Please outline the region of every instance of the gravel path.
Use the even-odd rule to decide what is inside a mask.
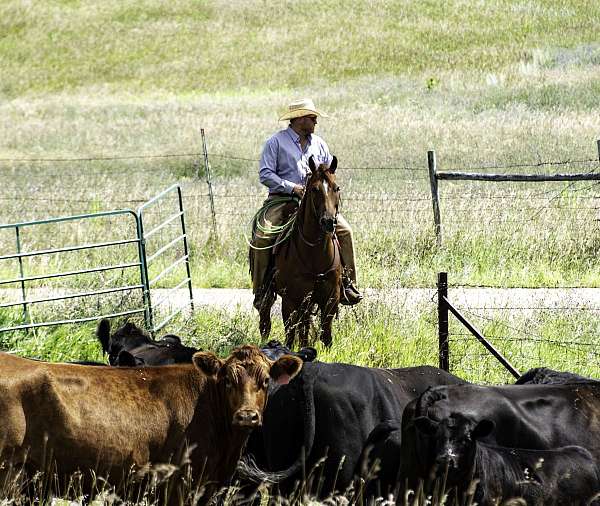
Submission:
[[[558,309],[563,308],[585,308],[600,309],[600,288],[542,289],[509,288],[505,289],[491,288],[449,288],[449,299],[457,307],[481,308],[486,309],[501,308],[517,308],[526,310],[544,308]],[[434,288],[398,288],[380,290],[364,289],[365,302],[381,304],[417,311],[422,310],[423,306],[435,303],[438,291]],[[252,310],[253,296],[250,289],[193,289],[194,299],[197,306],[216,306],[232,310]],[[178,290],[176,294],[170,293],[172,304],[183,303],[188,294],[185,290]],[[163,294],[155,296],[162,298]]]
[[[540,308],[561,309],[574,309],[579,308],[600,309],[600,288],[555,288],[526,289],[522,288],[449,288],[449,299],[459,308],[464,307],[479,309],[517,308],[521,310],[535,310]],[[365,304],[383,304],[407,311],[419,312],[425,306],[435,303],[436,295],[436,288],[397,288],[380,290],[364,289]],[[214,306],[233,311],[252,311],[253,296],[250,289],[214,288],[210,289],[194,288],[193,294],[196,307],[207,307]],[[172,290],[155,288],[152,292],[153,301],[167,299],[172,306],[177,307],[186,302],[189,292],[185,289]],[[64,294],[65,291],[37,289],[27,291],[29,299],[34,299]],[[20,289],[5,289],[0,291],[0,302],[19,301],[21,296]],[[280,306],[278,301],[274,309],[278,311]]]

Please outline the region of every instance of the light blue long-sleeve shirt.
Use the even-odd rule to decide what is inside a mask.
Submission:
[[[309,135],[307,144],[304,150],[301,149],[299,135],[289,126],[287,129],[279,131],[266,141],[261,157],[259,167],[259,176],[260,182],[269,188],[269,194],[278,193],[291,194],[296,184],[304,185],[309,168],[308,161],[310,156],[314,156],[316,164],[330,164],[333,158],[325,141],[314,134]]]

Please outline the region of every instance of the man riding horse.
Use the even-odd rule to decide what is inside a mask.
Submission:
[[[259,169],[260,182],[269,188],[269,195],[263,207],[264,212],[253,235],[251,261],[250,268],[252,275],[254,297],[254,307],[260,310],[264,298],[271,296],[272,291],[271,284],[272,249],[278,238],[277,232],[289,217],[290,203],[295,210],[304,192],[304,187],[309,170],[309,158],[313,156],[317,166],[323,164],[329,166],[333,158],[325,141],[314,134],[317,117],[327,117],[324,113],[317,110],[312,100],[304,99],[290,103],[287,112],[280,117],[280,121],[289,120],[289,127],[278,132],[267,140],[263,149]],[[351,227],[339,213],[335,230],[338,240],[344,273],[342,277],[341,302],[347,305],[354,305],[361,301],[363,297],[356,287],[356,273],[354,247]]]

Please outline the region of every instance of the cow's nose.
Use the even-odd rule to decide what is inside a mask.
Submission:
[[[259,425],[260,425],[260,417],[257,411],[245,409],[246,410],[239,410],[234,414],[233,421],[234,425],[243,426],[249,426],[253,427]]]
[[[439,470],[443,471],[447,468],[448,470],[452,470],[457,468],[457,464],[456,459],[455,459],[451,456],[445,456],[441,457],[436,458],[436,464]]]

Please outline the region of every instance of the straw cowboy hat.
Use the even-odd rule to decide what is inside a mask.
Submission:
[[[314,115],[322,117],[328,117],[324,112],[317,110],[312,100],[310,99],[301,99],[290,103],[287,111],[278,119],[281,121],[310,115]]]

